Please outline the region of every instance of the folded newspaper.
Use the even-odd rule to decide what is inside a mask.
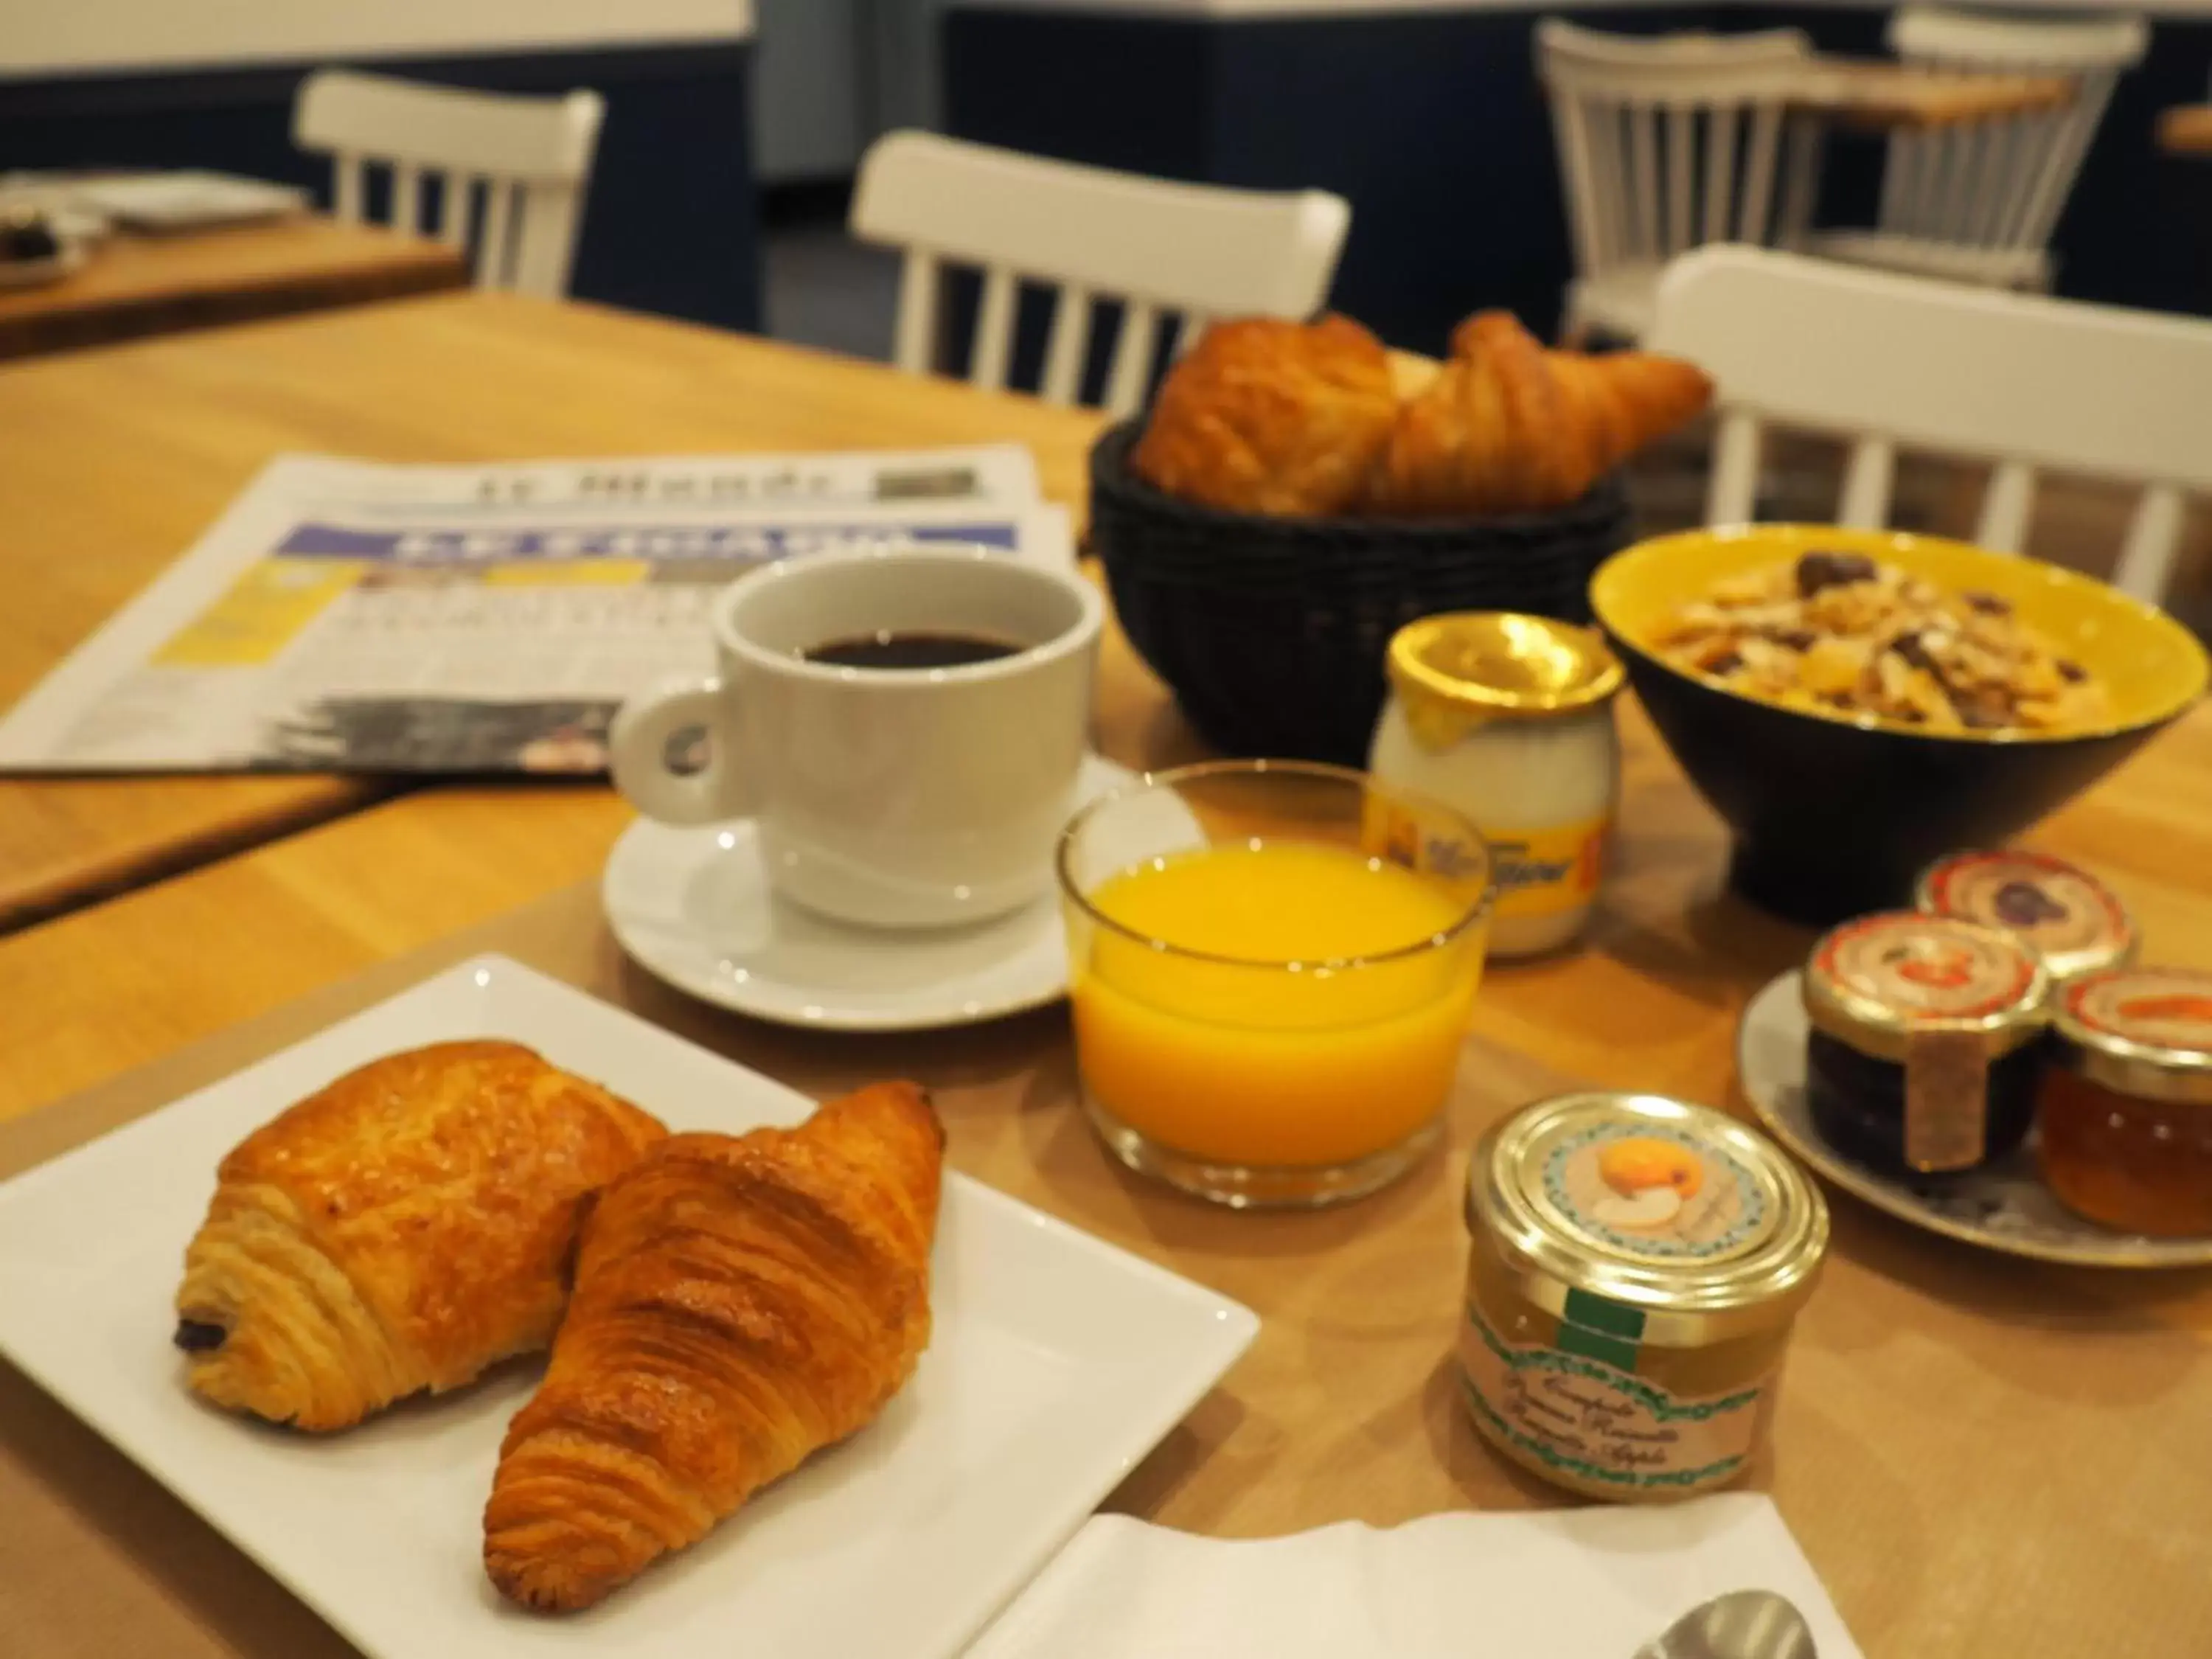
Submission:
[[[301,456],[276,459],[190,550],[0,719],[0,771],[282,770],[590,773],[605,769],[605,731],[623,698],[665,677],[712,668],[707,606],[716,590],[750,568],[787,556],[844,545],[957,541],[982,544],[1016,557],[1063,563],[1073,557],[1066,513],[1042,501],[1031,456],[1017,446],[812,455],[728,455],[462,465],[392,465]]]

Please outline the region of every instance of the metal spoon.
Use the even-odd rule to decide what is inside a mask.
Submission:
[[[1816,1659],[1814,1644],[1802,1615],[1788,1599],[1768,1590],[1744,1590],[1717,1596],[1689,1611],[1659,1637],[1638,1649],[1632,1659]]]

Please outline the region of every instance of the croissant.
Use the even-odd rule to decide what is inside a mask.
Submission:
[[[1711,384],[1694,365],[1654,354],[1627,352],[1595,356],[1547,350],[1507,312],[1485,312],[1468,319],[1454,334],[1452,356],[1426,389],[1403,404],[1376,470],[1369,503],[1379,511],[1410,514],[1479,514],[1548,509],[1572,502],[1627,456],[1686,422],[1705,405]]]
[[[925,1092],[912,1084],[886,1082],[823,1106],[799,1129],[672,1136],[602,1192],[582,1234],[574,1297],[540,1389],[509,1425],[484,1516],[486,1572],[505,1596],[540,1611],[592,1606],[661,1555],[694,1544],[759,1488],[869,1423],[908,1377],[930,1334],[929,1265],[939,1198],[943,1137]]]
[[[462,1387],[500,1358],[545,1346],[559,1321],[582,1201],[665,1133],[651,1115],[508,1042],[449,1042],[383,1058],[342,1077],[255,1131],[223,1159],[208,1216],[186,1250],[175,1341],[189,1356],[188,1384],[214,1403],[311,1431],[339,1430],[410,1394]]]
[[[1310,325],[1268,318],[1214,324],[1168,374],[1130,464],[1139,474],[1164,492],[1232,511],[1283,515],[1334,515],[1354,506],[1392,426],[1397,408],[1389,356],[1379,341],[1357,323],[1334,314]]]

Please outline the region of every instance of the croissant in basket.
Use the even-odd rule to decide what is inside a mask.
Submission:
[[[1212,325],[1167,376],[1130,464],[1140,477],[1167,494],[1229,510],[1285,516],[1333,516],[1349,511],[1359,499],[1398,413],[1389,362],[1382,343],[1358,323],[1332,314],[1310,325],[1266,318]]]
[[[1454,334],[1452,355],[1431,383],[1401,409],[1376,469],[1369,503],[1376,513],[1401,515],[1476,515],[1552,509],[1577,500],[1603,475],[1638,449],[1685,424],[1705,406],[1711,391],[1710,380],[1692,364],[1655,354],[1626,351],[1595,356],[1546,349],[1509,312],[1484,312],[1468,319]]]

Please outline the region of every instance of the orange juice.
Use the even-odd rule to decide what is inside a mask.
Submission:
[[[1086,896],[1096,912],[1129,932],[1097,926],[1076,929],[1072,997],[1080,1067],[1092,1098],[1111,1115],[1164,1147],[1219,1163],[1275,1167],[1341,1164],[1399,1145],[1437,1115],[1449,1090],[1482,960],[1481,924],[1463,927],[1465,896],[1398,864],[1325,842],[1224,842],[1152,860],[1104,881]]]

